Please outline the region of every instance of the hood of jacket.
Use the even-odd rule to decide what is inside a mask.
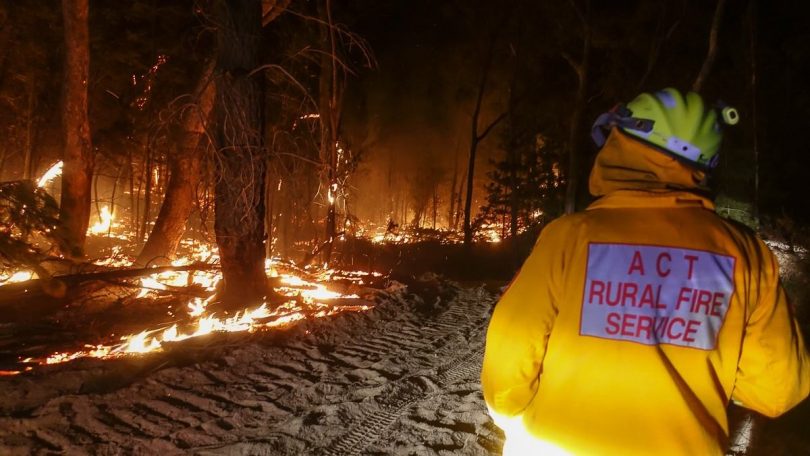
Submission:
[[[614,128],[597,156],[589,178],[589,190],[592,195],[599,197],[621,190],[636,190],[657,192],[677,190],[686,191],[706,191],[705,181],[706,173],[684,164],[671,156],[625,134]]]

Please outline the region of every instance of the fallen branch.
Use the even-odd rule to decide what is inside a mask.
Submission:
[[[22,299],[30,299],[34,297],[41,297],[45,294],[49,294],[48,290],[55,288],[54,283],[60,284],[57,288],[66,290],[77,286],[82,283],[93,281],[109,282],[153,275],[171,271],[177,272],[185,271],[217,270],[221,267],[217,264],[201,263],[193,263],[188,265],[178,266],[167,266],[146,268],[124,269],[107,270],[95,272],[88,272],[55,276],[47,279],[37,279],[6,285],[0,287],[0,308],[9,304],[18,303]],[[51,296],[58,298],[64,297],[64,293],[60,296]]]

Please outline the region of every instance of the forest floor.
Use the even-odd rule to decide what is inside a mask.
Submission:
[[[304,321],[290,329],[244,334],[213,334],[149,356],[110,360],[85,359],[36,369],[24,375],[0,379],[0,455],[42,454],[229,455],[499,455],[504,436],[487,415],[479,380],[486,327],[497,297],[497,285],[461,285],[429,276],[406,287],[395,285],[376,295],[373,310]],[[807,400],[783,418],[758,425],[756,443],[747,455],[810,455],[810,437],[806,433],[810,404]]]
[[[483,455],[498,454],[504,437],[487,415],[479,381],[485,330],[496,296],[481,287],[463,288],[434,281],[418,293],[380,292],[373,310],[302,322],[290,330],[213,336],[162,354],[131,360],[86,360],[43,368],[23,376],[0,379],[0,454],[118,454],[339,455],[358,454]]]

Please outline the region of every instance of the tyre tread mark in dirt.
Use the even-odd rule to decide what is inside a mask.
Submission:
[[[336,441],[324,450],[324,454],[331,456],[339,456],[361,454],[364,447],[378,440],[388,428],[412,405],[421,400],[428,399],[435,394],[428,394],[429,387],[413,388],[406,388],[402,385],[413,385],[420,376],[410,376],[397,382],[400,388],[395,388],[394,392],[376,400],[382,405],[382,409],[367,416]],[[450,384],[477,374],[480,370],[483,348],[477,346],[475,349],[438,368],[434,378],[426,377],[427,382],[434,381],[439,384]]]
[[[473,291],[462,291],[451,303],[439,302],[443,310],[426,318],[413,312],[391,313],[358,330],[340,328],[334,337],[342,343],[327,351],[315,339],[303,341],[296,346],[247,347],[242,355],[256,353],[257,358],[241,363],[226,361],[205,362],[194,366],[160,371],[136,387],[135,398],[126,400],[129,390],[119,397],[114,393],[96,396],[71,396],[64,398],[67,403],[85,408],[80,417],[75,414],[61,416],[69,425],[49,424],[41,428],[49,437],[36,439],[40,448],[70,442],[79,454],[93,444],[118,445],[122,448],[148,448],[150,440],[184,448],[208,449],[202,440],[195,440],[202,426],[216,433],[219,440],[240,439],[236,442],[224,442],[211,447],[234,448],[242,442],[255,442],[256,448],[279,449],[278,443],[285,439],[293,444],[320,445],[293,435],[279,434],[279,440],[272,439],[268,426],[293,430],[301,412],[327,406],[351,405],[351,391],[382,389],[373,398],[379,402],[367,404],[371,410],[349,422],[346,433],[333,439],[325,454],[350,454],[361,451],[382,436],[409,409],[442,393],[434,390],[467,379],[478,379],[481,349],[468,344],[466,340],[480,339],[490,312],[492,296]],[[123,436],[116,429],[122,421],[130,420],[130,426],[149,437]],[[230,431],[217,423],[237,412],[242,423]],[[103,410],[91,410],[98,400],[110,405]],[[354,373],[365,379],[362,384],[347,379]],[[295,359],[293,363],[281,361],[288,358]],[[453,360],[442,366],[441,360]],[[302,400],[313,397],[317,402]]]

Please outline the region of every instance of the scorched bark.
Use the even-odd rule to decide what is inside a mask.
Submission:
[[[88,0],[62,0],[64,21],[65,53],[64,108],[63,113],[64,145],[60,214],[60,220],[65,229],[68,242],[76,251],[64,253],[73,256],[80,255],[84,243],[89,222],[91,203],[91,184],[94,165],[88,116],[88,99],[87,88],[89,63]]]
[[[215,93],[215,85],[212,80],[214,61],[212,60],[205,66],[195,91],[194,104],[184,108],[177,134],[178,140],[176,150],[169,157],[169,167],[170,175],[166,192],[158,217],[148,239],[136,261],[136,265],[143,266],[149,264],[166,264],[174,255],[180,240],[184,233],[187,220],[193,210],[195,198],[195,189],[201,177],[202,150],[205,143],[205,131],[206,123],[213,108]]]
[[[215,186],[215,228],[223,275],[223,287],[219,295],[225,303],[240,305],[260,302],[268,289],[264,268],[265,248],[264,211],[264,179],[266,167],[262,144],[261,74],[250,75],[259,65],[258,55],[262,12],[260,0],[224,0],[217,3],[218,23],[218,54],[216,67],[217,79],[215,110],[216,127],[215,131],[217,180]]]

